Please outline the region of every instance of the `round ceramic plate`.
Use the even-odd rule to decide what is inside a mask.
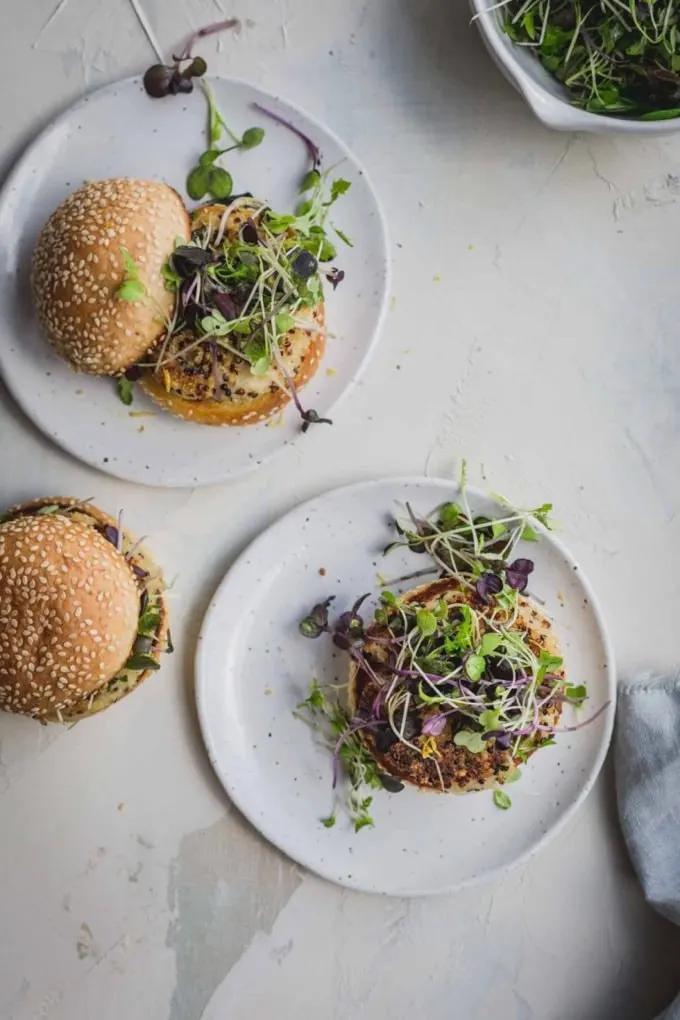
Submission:
[[[55,121],[31,146],[11,174],[0,198],[0,369],[6,385],[27,416],[49,437],[76,457],[117,477],[152,485],[191,486],[219,482],[243,475],[300,435],[299,419],[292,407],[269,424],[242,428],[213,428],[175,420],[138,393],[130,409],[119,402],[113,380],[76,375],[52,351],[39,330],[32,306],[29,281],[31,256],[40,228],[53,209],[86,179],[126,176],[165,180],[183,194],[187,173],[205,147],[206,99],[199,87],[191,95],[152,100],[145,94],[139,79],[129,79],[91,94]],[[305,147],[293,133],[252,109],[255,101],[288,119],[321,146],[324,167],[338,163],[338,174],[351,182],[351,189],[338,201],[336,223],[353,240],[353,248],[339,242],[337,263],[347,274],[335,293],[327,293],[327,320],[330,333],[325,360],[304,392],[304,401],[325,417],[360,373],[378,333],[388,290],[388,262],[385,224],[374,191],[356,159],[331,132],[298,109],[241,81],[214,78],[211,83],[218,104],[229,125],[238,133],[255,124],[267,130],[261,147],[227,157],[237,190],[248,190],[270,202],[277,211],[289,211],[299,201],[298,186],[309,165]]]
[[[383,560],[382,549],[395,535],[388,529],[388,515],[401,511],[406,500],[423,513],[458,495],[456,484],[430,479],[390,479],[337,489],[294,510],[257,539],[227,574],[206,616],[197,653],[197,700],[203,736],[216,774],[237,806],[268,839],[295,860],[328,879],[359,890],[403,896],[450,891],[506,869],[540,849],[574,811],[593,784],[603,762],[610,739],[614,716],[615,682],[613,656],[597,603],[583,574],[559,541],[539,526],[540,540],[519,553],[535,560],[532,588],[554,620],[571,683],[587,685],[589,696],[580,716],[586,718],[610,702],[594,722],[576,731],[558,734],[557,743],[536,753],[512,788],[512,809],[498,810],[489,791],[459,796],[424,793],[408,788],[397,794],[376,792],[371,810],[376,826],[356,833],[340,806],[335,827],[326,829],[319,820],[333,809],[330,753],[292,712],[307,695],[313,677],[321,683],[345,682],[346,658],[326,640],[309,641],[300,636],[297,625],[314,604],[333,594],[338,613],[369,589],[377,596],[384,581],[423,568],[423,558],[399,549]],[[474,511],[499,517],[501,507],[483,494],[467,490]],[[566,726],[577,720],[571,707],[562,715]]]

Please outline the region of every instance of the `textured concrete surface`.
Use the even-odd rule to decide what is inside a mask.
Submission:
[[[221,0],[42,0],[20,5],[0,3],[4,100],[0,129],[0,169],[6,169],[36,130],[86,90],[144,68],[154,57],[151,39],[167,54],[193,27],[233,13],[243,21],[240,32],[200,45],[213,71],[246,77],[298,102],[329,123],[367,163],[389,216],[394,246],[394,298],[378,354],[331,429],[314,432],[267,469],[230,488],[165,493],[114,482],[75,463],[38,436],[4,395],[0,401],[1,503],[52,492],[89,496],[113,511],[122,505],[137,533],[146,533],[175,583],[173,602],[177,656],[161,675],[107,715],[65,732],[9,717],[0,718],[0,1017],[4,1020],[268,1020],[271,1016],[341,1020],[508,1017],[517,1020],[651,1020],[680,985],[680,933],[646,909],[618,838],[611,775],[605,774],[574,823],[551,848],[503,881],[436,900],[405,902],[349,894],[302,874],[259,838],[228,805],[204,758],[191,705],[191,663],[202,612],[224,570],[250,537],[299,500],[345,481],[391,474],[448,474],[465,455],[473,477],[525,504],[552,498],[568,544],[587,569],[607,611],[622,676],[677,664],[680,413],[677,258],[680,217],[680,140],[601,139],[550,134],[535,122],[483,53],[462,0],[241,1],[233,10]]]

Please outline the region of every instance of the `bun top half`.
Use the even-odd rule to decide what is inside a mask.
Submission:
[[[190,236],[189,217],[180,196],[165,183],[124,178],[88,182],[69,196],[50,216],[38,239],[33,261],[32,284],[39,321],[57,352],[80,371],[97,375],[120,375],[150,349],[162,334],[165,322],[172,314],[176,295],[166,288],[161,270],[179,238],[186,242]],[[120,287],[129,276],[131,266],[144,291],[137,300],[122,298]]]

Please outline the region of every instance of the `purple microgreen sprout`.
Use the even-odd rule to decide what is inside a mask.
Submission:
[[[299,630],[302,636],[308,638],[315,639],[319,637],[324,633],[329,631],[329,608],[334,599],[333,595],[324,601],[315,605],[307,616],[302,619],[299,625]]]
[[[197,40],[222,31],[240,27],[240,21],[236,18],[229,18],[203,27],[192,33],[177,56],[173,55],[173,64],[155,64],[148,68],[143,77],[144,89],[150,97],[157,98],[191,92],[193,88],[193,79],[205,75],[207,68],[206,61],[201,57],[192,57],[193,46]]]
[[[499,594],[503,588],[503,580],[499,575],[491,572],[486,572],[476,581],[475,588],[478,596],[485,604],[490,604],[492,596]]]
[[[334,291],[340,283],[345,279],[345,272],[335,267],[331,267],[325,274],[326,278],[333,288]]]
[[[119,534],[118,530],[115,526],[111,525],[106,525],[103,530],[103,535],[114,547],[118,548],[118,538]]]
[[[429,717],[424,723],[422,729],[422,733],[426,735],[439,736],[443,733],[446,725],[447,713],[441,713]]]
[[[333,633],[333,641],[336,646],[347,651],[354,647],[362,644],[364,637],[364,622],[358,611],[370,593],[366,593],[357,600],[349,611],[343,613],[336,622]]]
[[[261,113],[269,117],[295,134],[304,144],[312,161],[312,170],[318,170],[321,165],[322,159],[322,154],[319,148],[308,135],[298,128],[289,120],[277,113],[263,106],[257,102],[253,102],[253,107]],[[308,177],[304,179],[307,181]]]
[[[509,587],[514,589],[521,593],[525,591],[528,585],[529,574],[533,572],[534,568],[534,564],[532,560],[524,558],[519,558],[510,563],[506,568],[506,581]]]

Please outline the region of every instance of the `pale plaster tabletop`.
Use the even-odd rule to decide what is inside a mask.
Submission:
[[[148,1020],[382,1019],[651,1020],[680,984],[680,933],[645,907],[617,832],[611,771],[607,769],[576,819],[550,848],[504,879],[445,898],[401,901],[348,893],[309,876],[262,841],[239,816],[213,778],[199,739],[192,701],[192,659],[202,615],[218,581],[244,544],[296,502],[343,482],[391,474],[450,474],[465,455],[473,478],[522,502],[554,501],[565,539],[594,581],[608,615],[621,676],[677,664],[680,585],[680,371],[676,266],[680,220],[680,142],[559,135],[541,128],[487,59],[461,0],[242,0],[232,9],[218,0],[105,0],[1,0],[3,110],[0,119],[0,166],[5,172],[36,130],[85,91],[147,67],[155,55],[138,15],[167,54],[192,28],[235,13],[241,30],[200,45],[213,73],[240,75],[296,101],[335,128],[369,168],[388,213],[393,241],[393,298],[377,356],[330,429],[310,432],[299,445],[239,484],[198,491],[158,491],[116,482],[74,462],[35,432],[3,393],[0,405],[1,503],[53,493],[91,496],[145,534],[175,581],[172,603],[177,653],[161,674],[112,712],[68,731],[5,715],[0,721],[0,1015],[3,1020]]]

